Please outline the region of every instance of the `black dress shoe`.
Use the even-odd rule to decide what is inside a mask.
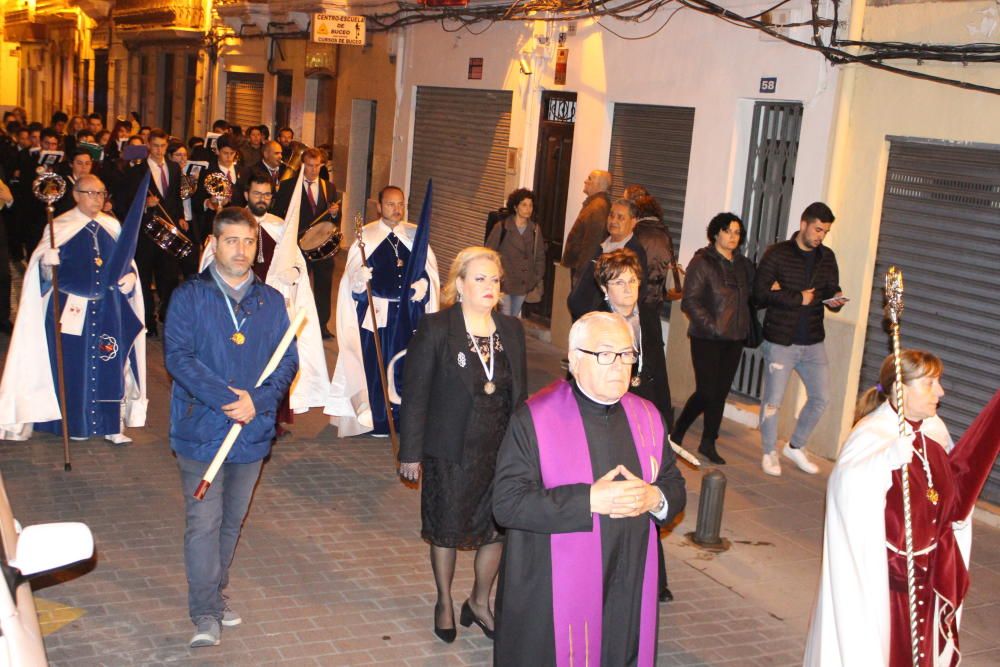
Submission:
[[[440,628],[435,625],[434,630],[434,634],[442,641],[446,643],[452,643],[456,640],[457,633],[456,627],[446,629]]]
[[[437,605],[435,605],[434,628],[434,634],[441,640],[446,643],[453,643],[455,640],[457,635],[457,631],[454,625],[450,628],[445,628],[439,627],[438,622]]]
[[[490,629],[482,620],[478,618],[472,610],[467,599],[463,604],[461,611],[460,621],[463,627],[469,627],[474,623],[480,628],[486,637],[492,640],[494,637],[494,630]]]
[[[660,603],[673,601],[674,597],[672,593],[668,587],[664,587],[660,590],[658,598]]]
[[[712,463],[718,465],[725,465],[726,461],[717,451],[714,443],[708,444],[703,443],[698,447],[698,452],[701,454]]]

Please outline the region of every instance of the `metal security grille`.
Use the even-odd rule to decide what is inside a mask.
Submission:
[[[608,170],[613,174],[614,180],[611,192],[614,199],[621,196],[626,185],[641,184],[660,202],[675,248],[679,250],[695,112],[694,108],[615,103]]]
[[[748,235],[742,251],[756,265],[768,246],[786,237],[803,110],[802,104],[757,102],[754,108],[743,202],[741,214]],[[733,391],[759,401],[762,397],[764,362],[762,348],[744,350],[732,387]],[[758,317],[763,318],[763,311],[758,311]]]
[[[227,72],[226,81],[226,120],[245,129],[251,125],[259,125],[261,121],[264,78],[264,74]]]
[[[433,213],[430,240],[443,281],[456,254],[469,245],[482,245],[488,212],[503,206],[506,196],[506,160],[509,141],[512,92],[504,91],[430,87],[420,86],[417,90],[408,209],[409,218],[416,222],[420,214],[428,179],[434,179]]]
[[[945,368],[942,383],[946,393],[938,409],[956,442],[1000,385],[1000,297],[996,296],[1000,278],[1000,147],[969,147],[891,138],[891,143],[860,383],[861,390],[875,385],[881,363],[891,349],[884,316],[883,277],[891,264],[903,271],[905,291],[901,330],[903,347],[925,349],[941,357]],[[994,465],[982,497],[994,503],[1000,502],[1000,464]]]

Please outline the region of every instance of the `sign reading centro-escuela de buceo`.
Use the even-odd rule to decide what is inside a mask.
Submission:
[[[313,14],[312,19],[312,41],[317,43],[365,46],[365,17],[334,14]]]

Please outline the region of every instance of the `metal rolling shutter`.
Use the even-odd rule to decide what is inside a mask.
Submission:
[[[482,245],[487,213],[503,205],[506,197],[506,160],[509,141],[512,92],[420,86],[417,91],[408,211],[409,218],[416,222],[420,214],[428,179],[434,180],[433,211],[430,244],[436,256],[442,281],[446,279],[452,260],[460,250],[471,245]]]
[[[614,197],[620,197],[628,184],[642,184],[660,203],[676,250],[679,250],[695,110],[694,108],[615,103],[608,171],[613,174],[614,182],[611,192]]]
[[[262,116],[262,104],[264,80],[264,74],[227,72],[226,81],[226,119],[229,123],[240,125],[244,130],[251,125],[260,125]]]
[[[862,389],[875,385],[880,364],[891,348],[884,321],[884,299],[882,291],[885,272],[892,263],[904,272],[904,308],[901,322],[902,346],[929,350],[941,357],[946,367],[942,383],[946,392],[939,411],[956,442],[1000,385],[1000,298],[996,292],[1000,281],[1000,146],[991,149],[892,139],[891,144],[861,378]],[[994,503],[1000,502],[1000,464],[995,464],[982,497]]]

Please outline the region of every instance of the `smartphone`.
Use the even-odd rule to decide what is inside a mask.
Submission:
[[[837,297],[832,297],[823,301],[822,303],[828,306],[834,306],[835,302],[841,301],[845,303],[850,301],[850,297],[844,296]]]

